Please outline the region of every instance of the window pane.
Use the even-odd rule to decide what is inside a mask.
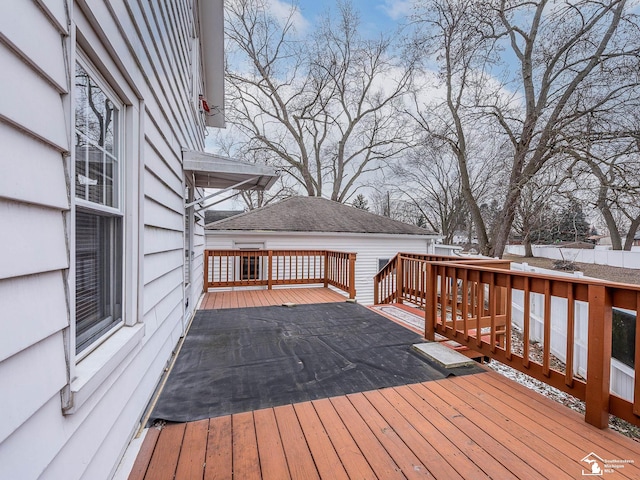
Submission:
[[[119,207],[118,199],[119,165],[118,139],[119,111],[113,102],[81,65],[76,64],[75,100],[76,154],[76,196],[95,203],[112,207]]]
[[[78,210],[76,214],[76,350],[78,354],[113,326],[120,322],[122,315],[122,290],[121,269],[122,261],[121,218],[103,216]]]
[[[76,180],[76,197],[78,198],[87,199],[87,185],[88,181],[87,172],[87,161],[88,149],[87,145],[81,142],[76,142],[75,152],[76,158],[75,168]]]

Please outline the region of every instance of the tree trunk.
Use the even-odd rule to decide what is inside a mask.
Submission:
[[[613,250],[622,250],[622,243],[621,236],[618,229],[616,222],[610,209],[607,204],[599,204],[598,206],[605,220],[605,222],[609,231]]]
[[[515,216],[516,208],[520,198],[520,189],[512,189],[506,199],[500,216],[492,237],[492,248],[489,249],[489,256],[498,257],[502,257],[504,252]]]
[[[632,222],[629,228],[629,231],[626,238],[624,246],[624,250],[630,251],[633,244],[635,234],[640,226],[640,216],[637,216]]]
[[[525,250],[525,257],[529,258],[533,257],[532,245],[530,235],[529,233],[526,233],[523,239],[523,243]]]

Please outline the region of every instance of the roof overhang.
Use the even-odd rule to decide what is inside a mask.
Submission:
[[[199,0],[200,24],[200,40],[202,52],[203,68],[204,92],[206,100],[211,108],[211,115],[205,115],[205,122],[207,126],[225,128],[224,101],[224,76],[225,72],[224,57],[224,0]]]
[[[279,177],[277,170],[268,166],[258,165],[208,153],[189,150],[182,151],[184,173],[192,176],[194,186],[199,188],[250,190],[268,190]]]

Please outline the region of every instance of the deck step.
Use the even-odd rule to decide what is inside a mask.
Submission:
[[[439,342],[428,342],[426,343],[415,344],[411,346],[414,351],[428,359],[436,362],[445,368],[454,368],[464,366],[474,365],[476,363],[473,360],[449,347],[446,346]]]

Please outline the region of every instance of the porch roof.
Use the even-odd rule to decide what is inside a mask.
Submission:
[[[231,188],[243,190],[253,189],[266,190],[270,188],[280,175],[276,170],[267,166],[254,164],[205,152],[201,152],[190,150],[183,150],[183,168],[185,173],[193,175],[195,187],[201,188],[224,189]]]

